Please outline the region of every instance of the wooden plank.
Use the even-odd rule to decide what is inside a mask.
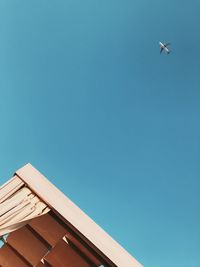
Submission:
[[[88,259],[89,259],[89,261],[93,263],[93,266],[99,266],[103,263],[96,257],[95,256],[88,248],[85,247],[85,246],[81,241],[74,237],[71,233],[67,233],[66,236],[67,239],[70,244],[72,245],[79,251]]]
[[[60,241],[59,241],[57,245],[52,249],[50,253],[48,253],[45,257],[45,261],[46,261],[53,267],[95,267],[95,266],[88,263],[65,242],[62,240]]]
[[[40,262],[40,261],[48,251],[48,249],[43,242],[36,237],[26,226],[25,226],[17,230],[9,235],[8,235],[7,239],[7,243],[12,247],[30,263],[34,266]]]
[[[64,237],[67,232],[67,230],[61,225],[49,214],[45,214],[45,215],[39,217],[32,220],[29,224],[40,236],[46,240],[46,242],[53,247],[56,243]]]
[[[2,203],[4,201],[10,196],[14,193],[21,187],[22,187],[24,183],[23,182],[18,176],[15,176],[11,178],[7,183],[3,184],[0,188],[0,203]]]
[[[6,244],[0,249],[0,266],[5,267],[28,267],[32,266],[27,263],[21,258],[16,254],[14,250]]]

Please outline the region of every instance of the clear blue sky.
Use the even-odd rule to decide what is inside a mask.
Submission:
[[[199,14],[200,4],[198,0],[189,1],[137,0],[33,0],[0,0],[0,178],[0,183],[5,182],[14,171],[29,162],[41,171],[58,187],[87,213],[146,267],[200,267],[200,163],[200,49]],[[158,41],[171,41],[172,54],[168,55],[160,55]]]

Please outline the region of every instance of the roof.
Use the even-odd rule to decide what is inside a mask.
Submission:
[[[16,186],[12,186],[12,188],[9,199],[16,199],[12,203],[17,200],[16,194],[21,196],[22,189],[27,192],[27,188],[30,191],[28,196],[32,195],[37,198],[37,204],[42,205],[43,210],[34,209],[35,218],[25,216],[20,222],[15,221],[15,227],[11,229],[10,233],[5,241],[5,243],[0,250],[0,266],[9,267],[35,266],[39,267],[46,266],[65,267],[67,261],[68,267],[87,267],[91,266],[126,267],[141,267],[142,265],[135,259],[113,239],[99,226],[77,206],[60,191],[44,176],[29,163],[16,172],[13,178],[0,189],[0,198],[3,189],[5,196],[6,188],[10,187],[10,181],[15,181]],[[6,202],[4,197],[2,204]],[[7,225],[7,229],[10,230],[9,225]]]

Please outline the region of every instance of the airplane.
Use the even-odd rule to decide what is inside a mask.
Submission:
[[[168,54],[171,52],[168,48],[167,46],[171,45],[169,44],[171,43],[165,43],[159,42],[160,48],[160,54],[161,54],[163,50]]]

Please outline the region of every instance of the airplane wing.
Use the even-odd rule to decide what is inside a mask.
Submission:
[[[160,54],[161,54],[164,48],[162,46],[160,49]]]
[[[165,46],[166,47],[170,45],[170,43],[166,43]]]

